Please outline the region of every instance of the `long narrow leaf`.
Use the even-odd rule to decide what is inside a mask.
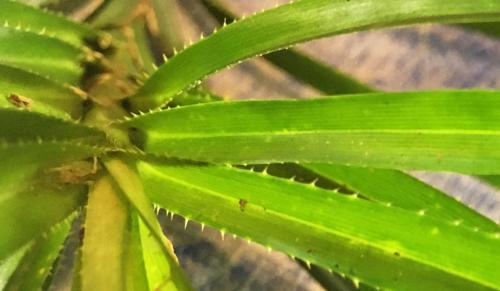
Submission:
[[[138,129],[143,136],[141,143],[145,151],[173,157],[218,163],[264,163],[290,161],[295,162],[323,162],[381,168],[439,170],[478,174],[492,174],[500,172],[499,134],[500,115],[496,109],[500,105],[499,92],[490,91],[442,91],[444,92],[380,93],[357,95],[348,95],[332,98],[309,100],[293,100],[218,102],[177,108],[143,115],[126,121],[122,125]]]
[[[488,22],[484,23],[479,23],[463,24],[462,27],[476,31],[495,37],[499,38],[500,36],[500,23],[496,22]]]
[[[106,167],[114,179],[121,189],[125,197],[136,210],[146,226],[147,226],[158,243],[158,247],[163,251],[164,261],[168,263],[169,269],[164,271],[169,271],[169,275],[163,283],[169,285],[174,286],[178,290],[191,290],[188,281],[180,268],[171,243],[163,234],[154,214],[152,205],[144,192],[142,183],[139,177],[130,164],[118,159],[106,159],[104,162]],[[152,243],[146,243],[149,245]]]
[[[129,225],[130,230],[127,234],[124,243],[127,247],[125,251],[125,267],[124,265],[125,280],[128,290],[139,291],[143,290],[145,291],[150,290],[148,281],[147,274],[143,253],[143,247],[140,234],[139,225],[140,218],[135,211],[130,211],[131,218],[129,219],[130,227]]]
[[[45,280],[52,270],[52,265],[54,261],[58,256],[62,247],[64,241],[70,229],[71,221],[73,217],[71,217],[53,227],[45,237],[41,237],[37,239],[29,250],[23,257],[19,265],[16,270],[10,278],[8,283],[4,290],[8,291],[25,290],[40,290]]]
[[[81,117],[83,109],[83,96],[78,89],[63,86],[54,81],[32,73],[16,68],[3,65],[0,65],[0,106],[20,107],[51,115],[56,115],[64,117],[70,116],[74,118]]]
[[[124,242],[127,236],[128,226],[128,205],[119,195],[118,190],[110,177],[105,176],[98,180],[93,187],[89,194],[89,199],[86,214],[85,231],[82,249],[81,268],[81,291],[94,290],[104,290],[104,285],[109,290],[126,290],[125,277],[122,266],[124,264],[126,245]]]
[[[31,141],[37,141],[38,139],[49,140],[71,140],[87,142],[92,141],[100,141],[101,145],[105,140],[105,133],[97,129],[79,124],[75,122],[62,120],[54,117],[19,109],[9,108],[0,108],[0,138],[8,142]]]
[[[494,254],[500,243],[497,235],[478,232],[411,212],[351,197],[347,197],[309,186],[233,168],[188,166],[169,166],[140,162],[139,168],[147,192],[154,202],[176,213],[236,234],[327,268],[356,277],[363,281],[383,288],[403,290],[479,290],[500,287],[500,279],[496,273],[500,259]]]
[[[33,187],[6,199],[0,200],[0,219],[3,223],[0,226],[0,261],[16,250],[40,235],[49,231],[52,226],[62,221],[82,205],[85,194],[83,187],[71,187],[59,189],[46,189],[37,185],[33,185]]]
[[[475,22],[500,20],[500,2],[485,0],[462,0],[458,1],[424,0],[412,0],[411,2],[399,0],[361,0],[355,1],[333,0],[301,0],[272,9],[227,26],[216,33],[183,51],[162,66],[130,101],[131,107],[136,110],[146,110],[163,104],[180,91],[211,73],[244,59],[275,50],[297,43],[320,37],[361,30],[423,22]]]
[[[85,40],[98,42],[101,37],[98,33],[85,25],[76,23],[50,12],[41,10],[10,0],[0,1],[0,22],[15,26],[19,25],[37,32],[43,32],[61,39],[74,45],[80,46],[85,43]]]
[[[379,169],[374,170],[355,167],[327,164],[308,164],[306,167],[325,177],[345,185],[366,197],[384,203],[388,203],[393,206],[424,213],[428,216],[464,224],[472,228],[477,227],[481,229],[494,232],[500,230],[499,226],[494,222],[455,200],[429,185],[425,184],[410,176],[400,171]]]
[[[130,211],[131,219],[129,220],[130,226],[130,232],[127,232],[127,236],[124,243],[127,247],[125,255],[125,264],[124,269],[127,289],[133,291],[142,291],[153,290],[149,286],[146,267],[143,252],[144,247],[142,244],[140,230],[139,228],[140,218],[135,211]]]
[[[107,0],[103,4],[88,20],[94,27],[103,28],[107,28],[120,26],[125,25],[132,20],[136,13],[136,9],[140,2],[139,0]]]
[[[0,27],[0,63],[6,65],[17,67],[44,76],[62,83],[75,84],[79,82],[84,69],[80,64],[84,57],[83,52],[79,49],[60,40],[35,33],[16,29],[13,27]]]
[[[31,243],[29,243],[24,246],[20,248],[9,256],[9,257],[5,259],[0,261],[0,287],[3,291],[11,275],[15,272],[17,267],[22,259],[24,255],[31,246]]]
[[[500,175],[482,175],[484,176],[479,176],[480,179],[493,186],[496,188],[500,189]]]
[[[156,22],[157,28],[156,32],[159,39],[164,52],[169,55],[173,52],[174,49],[180,49],[184,45],[184,41],[180,32],[179,9],[175,0],[152,0],[151,2]]]
[[[158,242],[158,241],[152,233],[148,226],[141,220],[139,223],[139,233],[143,248],[142,248],[146,271],[150,289],[155,290],[183,290],[181,285],[180,287],[176,280],[172,280],[172,273],[178,272],[173,269],[178,267],[172,264],[172,262],[164,253],[163,247]]]
[[[315,60],[311,57],[294,49],[287,49],[263,55],[264,59],[298,79],[325,93],[332,95],[337,94],[346,94],[371,92],[375,90],[343,73]],[[227,22],[232,22],[239,18],[219,1],[215,0],[201,0],[205,6],[221,25]]]
[[[4,143],[0,142],[0,159],[2,162],[2,167],[0,170],[0,182],[3,186],[0,189],[0,202],[25,190],[28,186],[32,184],[32,177],[41,167],[57,167],[62,163],[97,156],[104,153],[104,149],[70,142],[60,141],[49,142],[45,141],[33,141],[35,142],[15,143]],[[65,182],[59,180],[55,176],[51,182],[56,185]],[[50,172],[45,174],[55,173],[57,172],[51,172],[47,169],[45,170]],[[39,191],[46,191],[41,189]]]

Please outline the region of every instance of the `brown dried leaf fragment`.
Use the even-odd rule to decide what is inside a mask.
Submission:
[[[8,101],[15,106],[19,108],[21,108],[30,109],[33,102],[30,98],[17,94],[10,94],[7,98]]]
[[[64,184],[84,184],[91,181],[95,176],[99,169],[99,165],[96,160],[94,162],[84,161],[77,161],[69,164],[54,168],[49,169],[49,172],[57,172],[59,181]]]

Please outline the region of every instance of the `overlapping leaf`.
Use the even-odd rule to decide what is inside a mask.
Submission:
[[[144,223],[148,228],[156,241],[157,246],[155,247],[153,242],[143,239],[143,243],[153,249],[161,249],[163,258],[158,259],[161,265],[167,264],[169,269],[163,270],[162,275],[167,275],[159,283],[156,275],[153,278],[151,283],[156,287],[158,283],[168,285],[177,290],[190,290],[190,287],[184,275],[180,269],[171,242],[165,238],[153,212],[152,205],[144,192],[142,184],[138,175],[130,164],[118,159],[106,159],[104,163],[108,170],[126,198],[137,211]],[[141,235],[144,235],[145,230],[140,230]],[[145,256],[149,253],[145,251]]]
[[[66,220],[53,227],[46,236],[38,238],[29,249],[20,262],[15,271],[10,277],[8,282],[4,290],[8,291],[23,290],[37,290],[41,288],[48,275],[51,273],[52,265],[58,256],[70,228],[71,217]]]
[[[96,184],[90,194],[85,227],[85,235],[82,253],[82,269],[81,278],[82,290],[95,290],[104,287],[114,290],[150,290],[149,285],[162,290],[167,286],[172,290],[189,290],[188,286],[180,284],[177,263],[165,255],[164,247],[159,244],[155,233],[150,234],[147,230],[141,229],[141,223],[130,205],[135,208],[136,201],[132,199],[132,204],[128,203],[130,193],[124,195],[120,189],[111,177],[102,177]],[[148,263],[153,263],[147,255],[154,249],[161,250],[160,256],[154,260],[155,264],[163,258],[168,268],[161,271],[165,276],[160,283],[155,276],[151,277],[151,268],[166,267],[163,265],[144,265]],[[112,160],[107,167],[115,170],[115,166]],[[118,178],[119,183],[124,182]]]
[[[53,169],[46,169],[46,174],[50,173],[55,174],[60,170],[65,170],[57,168],[65,162],[78,160],[100,155],[105,152],[105,148],[96,147],[64,141],[44,141],[36,142],[12,143],[0,143],[0,158],[2,165],[0,179],[2,186],[0,190],[0,201],[18,195],[17,193],[24,191],[28,186],[32,186],[32,177],[37,171],[43,167],[56,167]],[[56,185],[64,181],[55,178],[50,182]],[[37,215],[43,215],[42,211],[41,213],[33,213],[33,219],[38,219]],[[5,218],[9,221],[13,218]],[[43,192],[49,190],[39,190]],[[29,206],[29,203],[24,206]],[[39,199],[44,198],[40,196]]]
[[[94,144],[103,144],[105,141],[105,133],[95,128],[90,127],[70,121],[66,121],[55,117],[20,109],[10,108],[0,108],[0,139],[9,142],[48,140],[69,140],[86,142],[88,144],[93,141],[97,142]]]
[[[0,65],[0,106],[20,107],[43,113],[50,115],[57,115],[62,117],[66,117],[70,116],[74,118],[81,117],[83,106],[83,99],[76,91],[68,87],[63,86],[53,81],[38,75],[16,68]]]
[[[463,224],[472,228],[477,227],[481,229],[494,232],[500,230],[499,226],[494,222],[481,215],[431,186],[419,181],[415,178],[397,170],[373,169],[368,169],[349,166],[345,166],[328,164],[308,164],[306,167],[325,177],[348,187],[368,198],[378,202],[387,203],[392,206],[423,213],[434,218],[450,221],[459,224]]]
[[[461,25],[465,28],[480,32],[487,35],[495,37],[500,37],[500,23],[498,22],[488,22],[484,23],[474,23]]]
[[[3,186],[0,192],[0,200],[22,191],[32,182],[31,178],[35,172],[43,167],[58,167],[63,163],[98,156],[106,152],[105,134],[93,128],[56,118],[24,110],[9,108],[0,108],[0,160],[2,160],[2,168],[0,178],[0,182]],[[53,174],[60,170],[65,171],[70,169],[53,169]],[[64,182],[55,180],[54,183]]]
[[[0,288],[3,290],[7,284],[10,277],[16,270],[17,267],[25,254],[31,245],[32,244],[27,244],[23,247],[22,247],[16,251],[7,258],[1,261],[0,262]]]
[[[141,240],[139,225],[140,221],[140,217],[136,213],[136,211],[130,211],[129,227],[130,231],[126,232],[126,235],[124,243],[127,247],[124,254],[124,271],[126,275],[124,279],[128,290],[144,290],[144,291],[153,289],[148,286],[152,285],[148,281],[147,264],[143,255],[144,247]]]
[[[128,206],[126,202],[122,200],[110,177],[104,177],[96,182],[89,194],[89,198],[86,215],[85,230],[85,234],[83,242],[81,264],[81,290],[102,290],[103,286],[110,290],[126,290],[125,279],[127,275],[123,271],[125,256],[124,256],[127,245],[123,243],[127,235],[129,214],[128,213]]]
[[[315,60],[311,57],[294,49],[287,49],[263,55],[264,59],[298,79],[329,95],[340,94],[347,94],[373,92],[375,90],[366,85],[359,82],[346,74],[332,68],[320,62]],[[215,0],[202,0],[203,3],[220,25],[229,22],[233,22],[239,18],[219,1]]]
[[[401,93],[379,93],[359,95],[345,95],[340,97],[309,100],[293,100],[218,102],[178,108],[143,115],[125,122],[121,125],[139,129],[143,137],[139,142],[145,151],[180,158],[219,163],[263,163],[289,161],[296,162],[325,162],[381,168],[443,170],[477,174],[490,174],[500,172],[500,154],[497,150],[500,143],[498,132],[500,115],[496,109],[499,105],[498,92],[490,91],[437,92]]]
[[[5,23],[13,27],[20,26],[31,30],[35,32],[42,32],[54,37],[61,39],[76,46],[82,46],[86,41],[95,42],[99,42],[104,46],[109,45],[109,39],[106,37],[86,26],[69,20],[63,17],[47,11],[43,11],[30,6],[26,5],[10,0],[5,0],[0,2],[0,23]]]
[[[424,211],[426,215],[448,220],[452,219],[459,223],[463,223],[470,226],[477,226],[494,231],[498,230],[498,226],[493,222],[430,186],[402,172],[395,170],[374,169],[330,164],[305,164],[293,166],[289,164],[275,165],[270,166],[270,174],[277,170],[288,178],[294,177],[302,178],[295,168],[300,167],[313,171],[320,176],[316,178],[326,178],[341,184],[372,200],[389,203],[393,206],[415,211]],[[336,70],[325,65],[302,53],[290,49],[267,54],[264,58],[296,78],[327,94],[345,94],[374,92],[375,90]],[[213,0],[203,0],[205,5],[221,24],[226,21],[234,21],[235,16],[217,1]]]
[[[301,0],[272,9],[227,26],[216,33],[181,52],[160,68],[129,102],[134,110],[146,110],[163,104],[170,98],[191,84],[209,74],[246,58],[276,50],[296,43],[330,35],[375,28],[431,21],[438,22],[465,22],[496,21],[500,20],[500,3],[484,0],[463,0],[454,2],[435,0],[415,0],[409,3],[399,0],[364,0],[360,1],[328,0]]]
[[[140,220],[139,229],[139,235],[142,245],[142,253],[145,264],[146,273],[150,289],[157,290],[191,290],[185,278],[179,278],[175,273],[179,274],[178,265],[165,255],[164,250],[147,225]],[[185,281],[180,284],[180,280]]]
[[[77,84],[80,80],[83,70],[80,64],[84,57],[81,50],[56,38],[52,38],[32,32],[13,28],[14,27],[0,27],[0,63],[6,65],[17,67],[40,75],[45,76],[62,83]]]
[[[127,24],[136,16],[137,12],[137,7],[141,1],[137,0],[110,0],[103,3],[99,9],[98,13],[93,14],[88,20],[94,27],[102,28],[106,28],[123,26]]]
[[[188,166],[167,166],[140,162],[139,169],[147,192],[154,202],[182,215],[253,240],[276,249],[307,260],[313,263],[359,278],[363,281],[383,288],[413,290],[452,290],[456,288],[480,290],[499,287],[500,281],[496,273],[498,258],[493,254],[500,244],[498,235],[472,231],[471,229],[436,220],[417,213],[349,197],[301,184],[232,168]]]
[[[52,226],[62,221],[77,209],[83,202],[85,198],[85,189],[79,186],[61,188],[57,190],[57,185],[53,184],[53,187],[44,187],[40,185],[30,183],[26,183],[23,191],[7,197],[3,195],[0,200],[0,218],[3,222],[0,226],[1,239],[0,240],[0,260],[4,259],[16,250],[40,235],[49,231]]]

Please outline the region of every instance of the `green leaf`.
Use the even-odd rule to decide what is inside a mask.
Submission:
[[[85,233],[83,241],[81,264],[81,290],[102,290],[103,286],[108,290],[126,290],[126,280],[123,266],[125,261],[124,254],[127,246],[124,242],[127,236],[129,215],[127,202],[121,199],[118,189],[110,177],[104,176],[95,183],[89,194],[85,225],[84,226]]]
[[[218,101],[223,101],[224,99],[223,97],[215,95],[198,88],[196,88],[182,93],[174,97],[167,105],[169,107],[173,107],[190,105],[213,102]]]
[[[305,261],[297,260],[300,266],[307,270],[312,277],[326,290],[345,291],[351,291],[362,290],[366,291],[371,290],[376,290],[374,287],[368,286],[363,283],[357,281],[355,282],[346,277],[342,277],[342,276],[336,273],[330,272],[323,268],[313,265],[308,265]]]
[[[392,206],[414,211],[422,211],[428,216],[457,223],[462,223],[470,228],[477,227],[483,230],[495,232],[500,230],[499,226],[494,222],[476,212],[436,189],[402,172],[394,170],[374,169],[368,169],[356,167],[328,164],[309,164],[305,166],[324,177],[345,185],[349,188],[372,200],[384,203],[388,203]]]
[[[247,171],[224,167],[180,166],[171,166],[139,162],[139,170],[147,193],[155,203],[186,217],[230,232],[326,268],[332,269],[382,288],[401,290],[479,290],[500,287],[500,279],[496,274],[500,261],[493,255],[500,245],[499,235],[479,232],[412,212],[371,202],[351,196],[338,195],[334,192]]]
[[[121,189],[126,198],[136,210],[153,235],[163,252],[164,257],[169,266],[169,276],[166,278],[171,282],[166,282],[162,281],[162,283],[175,286],[179,290],[191,290],[189,284],[180,268],[171,243],[166,238],[163,234],[154,214],[151,202],[144,192],[142,183],[134,168],[128,163],[119,159],[111,158],[104,161],[106,167],[117,184]]]
[[[336,94],[347,94],[371,92],[375,91],[368,86],[357,81],[345,74],[319,62],[306,55],[295,50],[290,49],[276,52],[262,56],[276,66],[284,70],[296,78],[310,85],[319,90],[331,95]]]
[[[156,34],[157,34],[163,50],[166,54],[171,55],[175,49],[179,49],[184,46],[184,42],[181,31],[181,25],[179,7],[175,0],[151,0],[152,9],[156,21],[157,29]]]
[[[62,86],[56,82],[35,74],[16,68],[0,65],[0,106],[4,107],[8,106],[15,107],[24,107],[34,111],[45,113],[51,115],[57,115],[63,117],[71,116],[76,119],[81,117],[83,109],[83,99],[80,92],[84,92],[75,88]],[[15,102],[16,95],[28,101],[27,103],[23,103]]]
[[[12,1],[18,2],[35,7],[42,7],[49,4],[60,2],[62,0],[14,0]]]
[[[329,164],[311,164],[301,166],[313,171],[330,180],[344,185],[370,199],[385,203],[389,203],[393,206],[415,211],[426,211],[427,216],[464,221],[465,225],[474,226],[481,225],[486,230],[497,231],[498,227],[495,223],[479,214],[434,188],[400,171],[379,169],[370,169]],[[373,92],[373,89],[317,61],[306,55],[292,49],[266,54],[264,58],[296,78],[327,94],[341,94]],[[202,1],[220,23],[233,21],[236,17],[218,2],[211,0]],[[320,270],[316,270],[324,280],[330,274],[322,275]],[[284,164],[280,168],[287,168],[290,164]]]
[[[154,235],[143,221],[141,219],[139,222],[140,237],[143,248],[142,248],[146,271],[149,284],[151,290],[184,290],[183,287],[178,285],[172,278],[172,273],[176,272],[175,270],[177,263],[175,263],[165,255],[163,249]]]
[[[329,66],[322,63],[305,54],[293,49],[288,49],[263,55],[264,59],[298,79],[327,94],[339,94],[362,93],[371,92],[375,90],[364,84],[337,70],[333,69]],[[227,22],[233,22],[235,19],[239,18],[219,1],[215,0],[201,0],[205,6],[221,25]]]
[[[0,1],[0,23],[6,23],[13,26],[22,26],[36,32],[43,32],[49,35],[63,40],[76,46],[80,46],[87,41],[100,43],[102,47],[109,46],[109,36],[100,34],[84,24],[80,24],[69,20],[63,17],[47,11],[43,11],[36,8],[9,0]]]
[[[128,290],[138,291],[143,290],[145,291],[150,290],[156,290],[149,287],[149,285],[146,268],[145,261],[143,254],[143,245],[141,239],[140,229],[139,228],[140,218],[135,211],[130,211],[131,216],[129,220],[130,226],[129,225],[130,230],[127,234],[126,240],[124,244],[128,246],[125,251],[125,257],[124,268],[126,284]]]
[[[32,245],[29,243],[24,246],[20,248],[12,254],[6,259],[0,261],[0,289],[4,290],[5,287],[10,277],[16,270],[16,269],[24,255],[30,247]]]
[[[80,63],[83,59],[83,52],[79,49],[58,39],[49,37],[36,33],[6,26],[0,28],[0,63],[19,68],[38,74],[62,83],[78,84],[83,73],[83,68]]]
[[[302,162],[322,162],[378,168],[438,170],[478,174],[500,173],[500,162],[498,126],[500,122],[500,116],[494,108],[500,106],[499,93],[494,91],[441,91],[443,92],[379,93],[342,96],[310,100],[288,100],[220,102],[181,107],[143,115],[126,121],[122,125],[141,130],[138,144],[147,152],[179,158],[218,163],[239,163]]]
[[[105,28],[118,27],[123,26],[127,24],[136,16],[137,12],[137,7],[141,1],[137,0],[106,0],[102,5],[88,20],[92,26],[99,28]]]
[[[0,197],[0,231],[0,260],[4,259],[16,250],[40,235],[49,232],[51,227],[67,218],[72,213],[83,203],[85,196],[84,188],[77,186],[60,188],[54,187],[49,188],[42,185],[32,184],[27,186],[25,190],[9,197]]]
[[[301,0],[272,9],[227,26],[209,37],[184,50],[164,64],[129,101],[134,110],[145,110],[160,106],[180,91],[209,74],[245,59],[279,49],[300,42],[331,35],[376,28],[426,22],[479,22],[500,20],[500,3],[489,0],[462,0],[458,1],[424,0],[414,0],[411,5],[403,5],[406,1],[398,0],[359,0],[355,1],[335,0]]]
[[[8,291],[21,290],[40,290],[44,282],[51,271],[52,267],[52,264],[59,254],[66,237],[70,229],[70,223],[73,217],[70,217],[52,228],[49,233],[44,236],[37,239],[27,253],[23,257],[15,272],[14,272],[4,290]]]
[[[486,175],[482,176],[479,176],[480,179],[497,188],[500,188],[500,175]]]
[[[155,245],[145,240],[143,236],[145,230],[141,229],[141,223],[135,213],[129,207],[129,203],[124,199],[129,197],[125,195],[111,177],[106,176],[98,180],[89,195],[89,200],[86,217],[84,242],[82,250],[82,269],[80,278],[83,290],[99,290],[101,286],[106,286],[107,290],[148,290],[148,285],[154,286],[155,281],[150,281],[150,269],[159,267],[144,265],[151,261],[146,255],[152,251],[144,248],[160,249],[162,251],[160,255],[168,264],[168,268],[161,271],[168,272],[167,282],[162,282],[167,286],[176,288],[171,290],[189,290],[180,285],[177,276],[178,268],[174,268],[178,262],[172,261],[172,257],[165,256],[164,246]],[[106,164],[108,168],[116,169],[116,163],[112,160]],[[154,233],[152,238],[156,244],[159,240]]]
[[[96,141],[99,144],[103,144],[106,138],[105,133],[95,128],[89,127],[72,121],[60,119],[56,117],[49,116],[42,114],[14,108],[0,108],[0,138],[8,142],[31,141],[36,141],[40,139],[47,140],[69,140],[85,142],[88,144],[92,141]]]
[[[80,211],[77,216],[73,221],[69,232],[57,259],[54,263],[49,277],[44,281],[43,290],[61,290],[70,286],[76,282],[79,278],[79,263],[81,251],[81,247],[82,239],[84,234],[82,229],[84,220],[84,211]]]
[[[154,57],[151,50],[149,37],[147,34],[147,26],[144,19],[139,18],[134,20],[131,24],[131,28],[133,32],[133,39],[136,46],[140,61],[144,71],[148,73],[148,74],[152,73],[155,69],[155,62]]]
[[[500,37],[500,23],[498,22],[488,22],[484,23],[473,23],[460,25],[463,27],[470,30],[477,31],[490,36],[496,37]]]
[[[33,175],[42,167],[58,166],[62,163],[70,161],[78,160],[102,154],[106,150],[103,148],[95,147],[64,141],[34,141],[36,142],[12,143],[5,143],[0,142],[0,159],[2,162],[2,169],[0,172],[0,182],[2,186],[0,189],[0,201],[9,198],[26,189],[27,185],[31,185]],[[51,175],[52,179],[49,184],[59,185],[62,181],[58,180],[58,178]],[[53,170],[53,174],[57,174],[57,169],[46,169],[48,172],[43,173],[48,175]]]
[[[474,227],[480,226],[485,230],[498,231],[498,225],[434,188],[402,172],[394,170],[374,169],[328,164],[311,164],[307,165],[303,164],[295,167],[305,167],[305,169],[312,170],[322,177],[345,185],[349,188],[360,193],[365,197],[385,203],[389,203],[393,206],[415,211],[426,211],[426,215],[438,218],[454,219],[458,222],[463,221],[465,225]],[[341,94],[374,92],[375,90],[321,63],[302,53],[289,49],[268,54],[263,57],[296,78],[327,94]],[[232,21],[237,17],[220,4],[217,0],[203,0],[205,5],[221,24],[226,21]],[[289,163],[281,165],[273,165],[272,169],[279,167],[281,171],[294,172]],[[289,178],[297,173],[289,173]]]

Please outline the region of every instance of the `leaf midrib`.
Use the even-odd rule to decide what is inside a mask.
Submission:
[[[463,135],[500,136],[500,130],[491,130],[449,129],[344,129],[334,130],[330,129],[320,130],[288,130],[284,129],[280,131],[262,131],[240,132],[211,132],[181,133],[177,132],[173,133],[163,133],[151,131],[147,134],[155,137],[159,137],[163,139],[185,139],[190,138],[195,139],[199,138],[234,137],[259,136],[284,136],[303,135],[326,134],[347,134],[351,133],[356,134],[360,133],[381,134],[408,134],[449,135]]]

